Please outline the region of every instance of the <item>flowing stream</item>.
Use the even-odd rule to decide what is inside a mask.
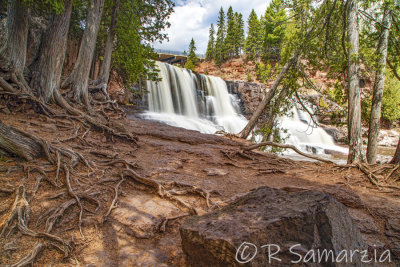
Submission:
[[[220,130],[235,134],[240,132],[244,128],[247,123],[247,119],[242,115],[238,104],[239,100],[237,96],[228,93],[227,87],[225,81],[218,77],[192,73],[192,71],[156,61],[161,82],[147,81],[148,97],[148,112],[142,113],[142,118],[164,122],[169,125],[199,131],[203,133],[212,134]],[[293,116],[290,117],[286,116],[278,118],[279,123],[281,128],[287,129],[286,138],[285,142],[293,145],[304,151],[320,154],[343,153],[348,152],[346,148],[335,145],[333,138],[322,129],[314,126],[309,115],[298,108],[294,107],[292,111]]]

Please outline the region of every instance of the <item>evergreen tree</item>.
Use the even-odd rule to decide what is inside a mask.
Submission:
[[[217,23],[217,28],[218,26],[217,33],[217,38],[215,48],[215,61],[217,65],[221,65],[224,59],[225,51],[224,45],[225,35],[225,15],[222,7],[221,6]]]
[[[262,32],[260,22],[257,17],[257,15],[253,9],[250,14],[248,21],[248,35],[245,44],[245,51],[249,59],[255,59],[260,53],[262,45],[262,41],[260,37]]]
[[[188,62],[190,61],[194,66],[197,66],[199,61],[199,60],[195,52],[196,50],[195,42],[193,38],[192,38],[190,43],[189,45]]]
[[[235,54],[236,56],[240,56],[242,50],[244,45],[245,36],[244,31],[244,24],[243,17],[241,13],[235,13],[236,20],[235,37],[235,42],[234,40],[235,48]]]
[[[190,58],[189,57],[184,66],[184,68],[189,69],[193,71],[195,68],[196,67]]]
[[[224,45],[225,57],[229,59],[233,57],[235,53],[235,32],[237,29],[237,19],[236,21],[237,16],[234,15],[232,7],[230,6],[227,13],[227,30],[226,37],[224,41]]]
[[[282,0],[273,0],[268,7],[262,20],[261,21],[261,25],[263,32],[262,54],[262,58],[266,61],[272,59],[279,59],[280,50],[282,42],[285,32],[286,26],[285,22],[287,18],[285,9],[284,9]]]
[[[214,39],[215,31],[214,26],[212,23],[209,32],[209,40],[206,53],[206,60],[208,61],[212,61],[210,60],[214,59],[215,53],[215,37]]]

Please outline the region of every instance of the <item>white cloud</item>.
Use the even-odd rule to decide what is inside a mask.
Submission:
[[[219,10],[222,5],[225,13],[231,5],[234,12],[242,13],[245,22],[253,8],[259,17],[265,12],[270,0],[215,0],[177,0],[175,9],[169,20],[171,27],[165,31],[169,37],[169,42],[165,41],[162,44],[158,43],[154,44],[154,48],[181,51],[187,50],[191,38],[194,38],[197,48],[197,53],[204,54],[206,50],[208,39],[208,33],[211,23],[216,24]]]

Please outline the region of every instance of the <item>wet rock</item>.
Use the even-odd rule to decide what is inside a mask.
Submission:
[[[391,147],[396,147],[399,139],[399,133],[393,130],[380,130],[378,137],[378,145],[383,146]]]
[[[229,171],[222,169],[211,168],[207,168],[202,170],[209,176],[223,176],[229,173]]]
[[[336,127],[323,125],[320,124],[320,125],[328,134],[332,136],[335,142],[344,144],[347,143],[348,138],[347,137],[347,129],[343,128]]]
[[[336,254],[343,250],[348,251],[357,249],[362,250],[367,249],[359,230],[347,211],[346,207],[327,194],[311,191],[291,192],[265,187],[261,187],[238,199],[234,202],[218,211],[199,216],[189,217],[180,228],[183,250],[190,266],[244,266],[236,260],[242,260],[248,266],[266,266],[269,262],[268,254],[270,257],[279,245],[280,251],[273,256],[282,260],[280,262],[271,258],[271,266],[289,266],[292,260],[298,260],[299,256],[289,251],[290,247],[304,259],[305,254],[312,249],[316,251],[326,249]],[[352,264],[343,265],[333,263],[331,258],[322,266],[362,266],[359,253],[354,255]],[[248,244],[247,251],[242,251],[244,241],[255,245]],[[260,247],[269,244],[276,244],[276,246],[270,246],[270,254],[267,247]]]

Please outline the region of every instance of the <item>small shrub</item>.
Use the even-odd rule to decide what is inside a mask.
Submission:
[[[252,82],[253,80],[253,79],[250,73],[248,73],[247,76],[247,82]]]

